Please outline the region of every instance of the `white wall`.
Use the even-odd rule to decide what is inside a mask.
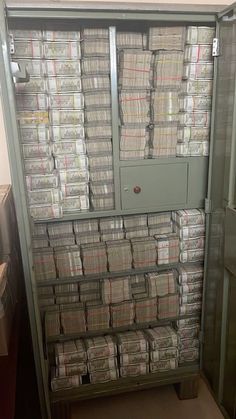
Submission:
[[[8,159],[7,150],[6,140],[2,115],[1,102],[0,105],[0,184],[10,183],[10,172]],[[174,4],[218,4],[227,5],[233,2],[229,0],[210,0],[204,1],[206,0],[178,0],[178,3],[174,0],[166,0],[165,3]],[[146,3],[146,0],[124,0],[124,2],[133,2],[137,3],[138,1],[141,3]],[[163,3],[163,0],[148,0],[148,2],[157,3]],[[109,0],[116,2],[120,0]]]

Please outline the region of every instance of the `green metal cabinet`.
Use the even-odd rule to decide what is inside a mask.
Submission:
[[[112,118],[113,156],[114,165],[115,209],[107,212],[91,212],[64,217],[65,220],[147,212],[201,207],[205,207],[207,218],[204,299],[202,321],[202,338],[201,367],[209,382],[219,404],[231,418],[235,417],[236,378],[235,369],[236,337],[235,333],[236,265],[236,222],[235,218],[236,150],[236,15],[235,5],[222,12],[215,6],[199,6],[143,4],[98,3],[78,2],[50,2],[36,3],[28,1],[20,2],[9,1],[6,7],[2,0],[0,4],[0,82],[11,170],[24,269],[26,288],[37,377],[43,419],[51,418],[50,397],[48,388],[47,365],[39,312],[37,302],[37,289],[34,279],[30,230],[30,223],[28,214],[16,113],[14,91],[8,49],[8,26],[30,28],[44,26],[44,28],[76,28],[82,24],[90,25],[103,24],[109,25],[110,41]],[[119,129],[117,75],[115,34],[117,27],[138,30],[142,27],[146,29],[152,24],[195,24],[216,26],[220,49],[215,58],[212,128],[209,158],[175,158],[129,162],[119,161]],[[173,372],[159,377],[153,377],[146,385],[178,382],[179,377]],[[119,391],[134,389],[137,384],[134,379],[121,384]],[[54,395],[58,413],[66,411],[67,407],[61,405],[65,400]],[[184,370],[181,377],[186,381],[190,370]],[[76,392],[71,392],[70,401],[77,399]],[[191,374],[196,374],[197,370],[190,369]],[[95,387],[92,395],[96,397],[97,391]]]

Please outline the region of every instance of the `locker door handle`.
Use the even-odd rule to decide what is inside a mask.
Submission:
[[[141,191],[141,187],[139,186],[135,186],[133,189],[134,193],[139,194]]]

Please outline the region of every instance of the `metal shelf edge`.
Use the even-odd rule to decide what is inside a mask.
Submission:
[[[156,11],[169,13],[172,12],[191,13],[214,14],[225,11],[225,4],[218,5],[204,4],[172,4],[149,2],[144,4],[137,2],[114,2],[102,1],[98,2],[92,1],[80,1],[82,2],[67,1],[66,3],[62,0],[54,1],[42,0],[36,3],[32,0],[25,0],[21,1],[13,0],[7,0],[6,5],[9,10],[42,9],[58,9],[62,10],[66,9],[75,10],[107,10],[111,11],[115,10],[130,11]]]
[[[28,7],[23,8],[15,7],[7,7],[8,18],[21,19],[25,18],[28,19],[84,19],[91,19],[116,20],[123,21],[130,20],[134,21],[135,20],[155,22],[159,21],[172,22],[185,22],[208,23],[215,23],[217,19],[217,14],[212,12],[187,12],[181,11],[172,12],[174,11],[142,10],[133,11],[131,10],[100,10],[92,9],[88,10],[84,9],[62,8],[50,8],[40,7],[42,8]]]
[[[117,210],[99,211],[81,212],[73,213],[65,215],[61,218],[49,219],[32,220],[32,222],[36,224],[49,223],[58,223],[66,221],[74,221],[87,219],[98,218],[103,218],[113,216],[128,215],[148,213],[156,213],[166,211],[172,211],[181,209],[185,209],[204,208],[204,200],[200,203],[199,201],[191,205],[178,204],[176,205],[165,205],[161,206],[161,204],[157,209],[156,207],[144,208],[129,210]]]
[[[122,332],[132,330],[138,330],[147,329],[150,327],[156,327],[165,325],[171,322],[183,319],[187,319],[199,315],[186,315],[182,316],[180,315],[173,318],[163,319],[158,320],[154,322],[144,323],[135,323],[131,325],[115,328],[111,328],[102,330],[92,331],[87,330],[86,332],[68,335],[59,335],[55,337],[50,337],[46,338],[47,343],[49,344],[57,342],[62,342],[70,340],[82,338],[86,338],[110,334],[111,335]],[[200,313],[199,316],[200,318]]]
[[[50,285],[56,285],[74,283],[83,281],[88,280],[93,280],[114,277],[118,277],[122,276],[133,275],[141,273],[160,271],[171,269],[175,269],[182,265],[181,262],[177,262],[177,263],[161,265],[149,266],[143,268],[127,270],[116,272],[108,272],[97,274],[87,275],[83,275],[75,277],[71,277],[67,278],[50,280],[40,281],[37,282],[37,286],[42,287]],[[186,262],[184,265],[186,266]]]
[[[50,394],[51,403],[64,402],[70,402],[83,399],[115,394],[124,392],[153,387],[165,384],[174,384],[194,376],[198,375],[200,371],[199,364],[195,363],[188,366],[179,367],[175,370],[157,373],[150,373],[143,376],[124,378],[120,378],[117,380],[112,382],[97,384],[84,384],[76,389],[69,389],[64,391],[52,392]]]

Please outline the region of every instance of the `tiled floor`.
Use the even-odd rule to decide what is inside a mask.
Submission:
[[[154,389],[124,394],[116,396],[84,401],[73,405],[71,419],[224,419],[209,391],[205,383],[201,380],[198,398],[190,400],[180,401],[177,396],[173,387],[169,386],[159,387]]]

